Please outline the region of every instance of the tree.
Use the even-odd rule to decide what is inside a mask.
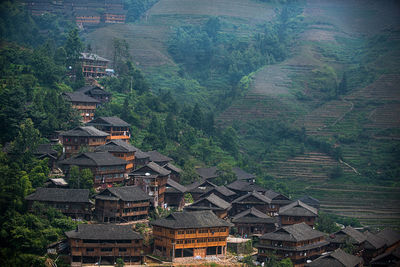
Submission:
[[[194,127],[198,129],[201,129],[203,125],[203,123],[204,117],[199,105],[197,102],[192,111],[191,117],[189,121],[189,124]]]
[[[337,231],[340,230],[340,227],[336,225],[336,224],[333,220],[329,214],[321,212],[320,212],[318,216],[318,218],[316,222],[315,228],[320,231],[327,233],[332,233]]]
[[[76,189],[80,188],[80,176],[79,167],[77,166],[71,166],[69,170],[68,183],[70,188]]]
[[[125,266],[124,262],[122,258],[118,258],[116,261],[116,267],[121,267]]]
[[[226,163],[219,163],[217,167],[217,172],[218,176],[215,181],[218,185],[228,184],[232,182],[238,178],[234,172],[233,173],[232,166]]]
[[[79,189],[92,189],[93,187],[93,175],[90,169],[84,169],[80,171],[78,166],[71,166],[69,173],[68,183],[70,188]]]
[[[341,80],[338,86],[337,94],[339,95],[343,95],[346,94],[348,89],[347,84],[347,76],[346,72],[344,72]]]
[[[71,66],[72,67],[76,67],[76,65],[78,61],[82,51],[83,47],[83,45],[79,37],[78,29],[76,28],[75,28],[69,31],[68,35],[67,40],[64,47],[66,53],[66,57],[67,67]]]

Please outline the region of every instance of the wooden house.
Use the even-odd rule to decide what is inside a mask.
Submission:
[[[79,89],[76,91],[82,93],[97,100],[101,103],[106,103],[111,101],[111,97],[112,95],[111,93],[106,91],[101,87],[96,85],[96,86],[90,85],[92,86],[86,86]]]
[[[118,158],[107,152],[87,152],[59,162],[60,166],[64,169],[67,177],[69,177],[69,171],[72,166],[78,166],[80,170],[85,169],[90,169],[93,174],[94,184],[94,188],[100,187],[104,188],[112,186],[114,184],[122,184],[125,180],[127,174],[126,169],[127,162],[125,160]]]
[[[93,120],[85,124],[88,126],[92,126],[96,128],[101,131],[108,133],[107,140],[122,140],[128,142],[131,136],[130,133],[130,126],[128,123],[117,117],[113,116],[114,117],[100,117]]]
[[[345,228],[338,231],[330,235],[327,239],[330,242],[329,249],[334,250],[338,248],[343,248],[349,243],[351,243],[356,251],[360,251],[366,238],[364,234],[350,226],[346,226]]]
[[[250,183],[246,181],[242,180],[237,180],[225,186],[236,193],[237,195],[242,196],[247,194],[247,193],[255,191],[263,194],[268,191],[268,190],[254,183]]]
[[[44,183],[45,187],[50,188],[68,188],[68,183],[62,178],[50,178]]]
[[[99,224],[79,224],[76,229],[65,233],[66,234],[71,251],[71,266],[82,266],[82,264],[114,264],[118,258],[122,258],[126,264],[142,264],[143,244],[143,237],[138,233],[133,231],[131,225]]]
[[[181,169],[169,162],[168,163],[162,166],[164,168],[170,171],[171,171],[170,176],[170,178],[174,180],[175,182],[179,183],[180,181],[180,176],[183,171]]]
[[[41,160],[43,159],[47,159],[48,161],[48,165],[50,169],[50,170],[56,167],[56,162],[58,158],[58,152],[55,150],[54,150],[52,145],[50,144],[39,144],[37,148],[34,152],[34,156],[39,159]]]
[[[385,239],[372,233],[367,231],[365,234],[366,239],[365,240],[363,246],[362,256],[366,264],[369,264],[372,259],[384,253],[386,253],[385,252],[387,248]]]
[[[247,236],[258,235],[262,235],[266,233],[272,232],[276,230],[278,226],[278,222],[277,218],[271,217],[264,213],[253,207],[238,214],[232,217],[232,222],[238,230],[238,234],[242,236],[247,235]]]
[[[173,159],[158,152],[159,151],[153,150],[155,151],[149,151],[145,153],[149,155],[149,157],[150,161],[154,162],[160,166],[164,166],[168,163],[173,160]]]
[[[78,9],[74,11],[74,13],[76,24],[84,26],[96,26],[101,23],[100,22],[101,18],[101,14],[94,10],[80,10]]]
[[[347,253],[340,249],[331,252],[329,252],[325,255],[321,256],[310,263],[308,263],[304,266],[309,267],[333,266],[354,267],[362,267],[363,265],[363,259],[359,257]]]
[[[279,209],[279,214],[280,222],[282,226],[296,224],[303,222],[312,227],[314,226],[315,221],[318,216],[318,210],[298,200],[294,202]]]
[[[115,23],[119,24],[123,24],[125,23],[127,11],[122,9],[109,9],[105,10],[103,15],[104,21],[107,24],[115,24]]]
[[[398,247],[398,248],[382,254],[376,257],[371,260],[370,265],[372,267],[396,267],[400,266],[400,247]]]
[[[262,212],[263,213],[268,214],[271,201],[271,200],[262,194],[255,191],[246,194],[232,201],[232,208],[230,214],[231,215],[233,216],[247,210],[251,208],[255,208]]]
[[[215,213],[219,218],[223,219],[227,217],[228,213],[231,208],[231,204],[225,201],[217,196],[213,194],[212,194],[200,199],[190,205],[185,207],[184,210],[187,211],[209,210]]]
[[[35,192],[29,195],[25,198],[28,204],[28,210],[32,211],[34,202],[41,203],[47,206],[52,207],[60,211],[65,215],[77,219],[81,219],[90,220],[91,216],[91,208],[92,204],[89,200],[89,189],[72,189],[50,188],[44,188],[38,187]]]
[[[199,180],[201,181],[197,181],[187,186],[187,192],[191,194],[194,201],[195,201],[199,200],[202,196],[202,195],[206,193],[211,189],[217,187],[217,185],[216,185],[211,182],[207,180]]]
[[[264,193],[264,194],[267,198],[271,199],[271,202],[269,212],[271,215],[272,216],[278,216],[278,214],[280,207],[285,206],[293,202],[292,200],[291,200],[286,196],[280,193],[278,193],[272,190],[269,190]]]
[[[248,173],[240,168],[238,167],[233,167],[232,170],[236,175],[238,180],[246,181],[247,182],[251,183],[255,183],[256,176],[253,174]]]
[[[134,163],[135,168],[137,168],[145,165],[149,163],[150,161],[150,155],[149,155],[141,150],[137,148],[137,150],[135,154],[135,158]]]
[[[152,204],[156,207],[160,206],[164,207],[165,193],[167,181],[169,179],[170,171],[163,168],[157,164],[153,162],[149,162],[149,163],[142,167],[131,172],[129,175],[131,182],[132,183],[141,187],[148,195],[152,197]]]
[[[289,225],[278,229],[273,232],[264,234],[261,238],[257,246],[258,252],[258,259],[261,261],[265,261],[269,256],[269,255],[274,253],[279,259],[290,258],[294,266],[304,266],[307,260],[311,260],[316,258],[326,251],[327,246],[329,242],[325,240],[325,234],[319,231],[313,229],[305,223],[298,223],[300,224]]]
[[[65,100],[71,103],[73,109],[76,109],[81,117],[83,122],[85,123],[90,121],[94,119],[94,115],[98,104],[100,103],[98,100],[84,94],[80,92],[65,92],[62,94]]]
[[[95,151],[98,152],[102,151],[111,153],[114,156],[124,160],[127,162],[126,168],[127,172],[129,172],[135,168],[135,153],[138,149],[124,141],[120,140],[111,140],[104,145],[96,148]]]
[[[95,215],[97,219],[102,222],[114,222],[121,223],[144,220],[147,219],[150,205],[150,198],[140,187],[134,186],[123,186],[121,187],[117,187],[107,188],[95,196]]]
[[[208,180],[212,182],[214,182],[214,179],[218,177],[218,170],[216,166],[212,167],[208,167],[200,168],[196,168],[196,171],[199,176],[202,180]]]
[[[201,198],[203,198],[213,194],[217,196],[225,201],[230,203],[231,202],[237,197],[236,193],[224,186],[216,186],[214,187],[210,187],[209,190],[202,195],[201,194]]]
[[[80,59],[82,64],[82,70],[84,77],[89,77],[98,78],[102,77],[106,75],[106,70],[108,67],[109,60],[92,53],[81,53]],[[100,16],[98,19],[100,20]],[[97,16],[96,19],[97,21]]]
[[[376,234],[379,237],[385,240],[386,246],[386,251],[390,251],[395,249],[399,247],[400,245],[400,232],[394,230],[390,228],[386,228]]]
[[[165,203],[167,207],[171,207],[176,209],[178,210],[182,210],[185,204],[185,200],[184,195],[186,193],[187,189],[182,185],[177,182],[171,178],[170,177],[167,181],[165,193]]]
[[[179,261],[180,258],[205,258],[209,256],[213,256],[222,257],[226,256],[227,238],[229,234],[229,228],[231,224],[219,218],[212,211],[197,211],[195,212],[175,212],[163,219],[159,219],[149,223],[153,226],[154,246],[154,254],[167,258],[173,261]]]

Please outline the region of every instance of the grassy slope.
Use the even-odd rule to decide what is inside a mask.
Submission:
[[[386,8],[374,1],[327,1],[309,0],[304,13],[308,26],[299,38],[288,59],[282,63],[259,70],[254,77],[252,89],[243,98],[236,101],[224,112],[219,116],[219,123],[226,125],[239,121],[269,118],[273,120],[285,120],[296,126],[306,126],[307,133],[328,138],[339,133],[351,134],[352,131],[360,131],[353,123],[365,119],[367,113],[371,119],[365,125],[381,126],[383,120],[387,124],[392,124],[393,109],[398,109],[398,105],[394,103],[371,105],[365,110],[361,107],[365,101],[353,102],[350,95],[324,104],[319,92],[308,88],[308,81],[313,70],[318,69],[325,65],[331,66],[340,76],[344,69],[351,67],[352,61],[360,60],[356,50],[366,46],[366,37],[372,36],[391,25],[398,25],[395,12],[394,1],[386,1]],[[261,30],[261,25],[273,17],[273,6],[250,0],[209,0],[205,1],[185,0],[160,0],[138,23],[126,25],[111,25],[88,34],[86,39],[99,54],[112,58],[112,41],[114,37],[127,40],[134,60],[146,73],[154,90],[172,88],[180,95],[189,96],[194,93],[203,96],[203,102],[212,93],[195,82],[182,79],[178,74],[179,68],[167,53],[166,40],[176,26],[201,23],[211,16],[221,16],[223,23],[223,31],[233,33],[246,38],[249,33]],[[321,198],[324,208],[341,214],[372,218],[362,219],[367,223],[375,223],[378,216],[375,210],[383,207],[382,197],[383,189],[372,185],[366,191],[355,194],[352,190],[358,190],[361,183],[371,183],[361,179],[344,165],[345,177],[337,181],[328,180],[328,173],[336,163],[329,156],[313,151],[306,151],[305,155],[291,156],[293,150],[300,151],[298,144],[284,142],[272,153],[273,157],[261,162],[265,171],[291,183],[298,194],[307,193]],[[375,148],[389,144],[387,140],[371,139],[367,144],[359,143],[343,146],[344,160],[357,167],[365,163],[372,149],[377,159],[385,161],[385,154]],[[388,72],[398,69],[399,55],[395,50],[373,54],[374,59],[369,64],[381,73]],[[263,146],[260,141],[247,138],[244,131],[241,141],[243,153],[249,153]],[[389,206],[397,201],[400,196],[396,193],[389,193]],[[352,206],[353,201],[359,203],[354,207],[348,207],[349,212],[338,209],[345,205]],[[370,81],[362,81],[367,85],[380,75],[376,74],[370,77]],[[306,100],[294,97],[299,93],[306,95]],[[356,214],[352,214],[352,209],[358,210],[361,206],[365,207]],[[393,214],[398,213],[396,207],[392,205]],[[384,223],[393,223],[391,216]]]

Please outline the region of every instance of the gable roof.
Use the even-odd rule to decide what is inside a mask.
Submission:
[[[270,199],[263,195],[255,191],[251,192],[250,192],[245,195],[242,196],[234,200],[232,203],[239,203],[246,199],[247,198],[252,196],[265,203],[271,203],[271,199]]]
[[[247,182],[248,181],[241,180],[237,180],[226,186],[227,187],[232,190],[244,192],[252,192],[250,191],[264,192],[268,191],[268,190],[256,184]]]
[[[360,257],[354,256],[345,252],[339,248],[334,251],[320,257],[310,263],[305,265],[306,266],[313,267],[326,266],[337,267],[335,266],[342,267],[340,266],[347,267],[353,267],[363,262],[363,261]]]
[[[141,159],[150,158],[150,154],[149,156],[146,152],[144,152],[141,150],[137,148],[137,150],[135,154],[135,159]]]
[[[194,228],[224,227],[228,227],[232,225],[224,220],[217,217],[212,211],[208,210],[202,211],[196,211],[190,212],[186,211],[182,212],[175,212],[166,217],[167,218],[160,219],[150,222],[151,225],[159,226],[169,228],[175,229]]]
[[[257,177],[253,174],[247,173],[247,172],[238,167],[232,167],[232,171],[236,174],[238,180],[245,180],[250,179],[254,179]]]
[[[320,201],[319,200],[308,195],[304,195],[306,196],[301,197],[299,200],[306,204],[315,208],[319,209],[320,205]]]
[[[386,240],[372,233],[367,231],[365,234],[366,238],[364,245],[364,248],[367,249],[376,250],[386,246]]]
[[[39,144],[34,152],[35,155],[40,155],[47,154],[52,155],[56,155],[59,153],[55,150],[54,150],[52,145],[48,143],[49,144]]]
[[[167,188],[166,191],[166,192],[171,193],[173,192],[184,193],[187,191],[187,188],[170,178],[168,178],[167,182],[167,186],[169,185],[172,188]],[[168,190],[171,189],[173,190]]]
[[[104,224],[79,224],[75,230],[69,231],[65,233],[68,238],[84,239],[95,240],[131,240],[144,239],[139,233],[133,231],[131,225]]]
[[[199,206],[197,205],[205,200],[216,206],[221,209],[225,210],[230,208],[231,206],[231,204],[222,199],[216,195],[214,194],[212,194],[208,196],[200,199],[195,202],[186,208],[192,208],[201,207],[205,207],[203,206]]]
[[[129,124],[118,117],[114,116],[110,117],[100,117],[93,120],[85,124],[88,125],[95,125],[108,126],[123,127],[127,127],[131,126]]]
[[[104,145],[96,147],[95,151],[99,151],[116,152],[136,152],[137,150],[137,148],[126,142],[122,140],[116,139],[117,140],[112,140],[108,142]]]
[[[128,163],[124,160],[114,156],[108,152],[85,152],[87,153],[80,154],[74,157],[69,158],[59,162],[59,164],[64,165],[90,166],[108,166],[121,165],[125,165]]]
[[[227,197],[236,195],[237,194],[226,187],[222,185],[220,186],[216,186],[212,188],[211,188],[205,193],[209,193],[210,191],[214,191],[214,190],[225,196],[227,196]]]
[[[371,260],[370,264],[374,263],[377,264],[373,266],[385,266],[390,263],[395,263],[395,264],[399,262],[400,260],[400,247],[397,247],[396,249],[389,251],[383,254],[379,255]],[[393,257],[396,260],[393,262]]]
[[[279,210],[279,215],[294,216],[306,216],[311,217],[318,216],[318,210],[306,204],[299,200],[296,201],[283,207],[282,206]]]
[[[35,192],[29,195],[24,199],[34,201],[58,202],[70,202],[89,203],[89,189],[72,189],[50,188],[46,188],[38,187]]]
[[[340,242],[345,242],[345,240],[339,240],[337,235],[341,233],[343,233],[347,236],[348,236],[354,240],[356,244],[360,244],[365,241],[366,238],[364,234],[350,226],[346,226],[345,228],[340,230],[333,235],[334,236],[333,241]]]
[[[150,157],[150,161],[157,162],[162,162],[166,161],[168,162],[173,160],[173,159],[162,154],[155,150],[154,151],[150,151],[146,152]]]
[[[71,130],[63,132],[60,133],[60,136],[67,136],[86,137],[104,137],[109,136],[109,134],[105,132],[99,130],[92,126],[79,126]]]
[[[196,168],[196,171],[199,176],[203,179],[210,179],[218,177],[218,173],[217,175],[218,170],[217,167],[213,166],[215,167]]]
[[[165,169],[156,163],[151,161],[144,166],[131,172],[130,175],[140,175],[138,176],[147,175],[145,174],[148,172],[144,171],[144,169],[149,168],[153,171],[162,176],[165,176],[171,173],[171,171]]]
[[[124,186],[120,187],[114,187],[108,188],[104,190],[97,195],[96,194],[95,199],[110,200],[115,200],[119,199],[123,201],[138,201],[149,200],[150,198],[140,187],[136,186]]]
[[[275,223],[276,219],[265,214],[257,209],[253,207],[240,213],[236,215],[232,218],[232,222],[235,223]]]
[[[276,192],[272,190],[269,190],[265,192],[264,195],[272,200],[271,204],[277,204],[281,206],[287,205],[293,202],[286,196],[280,193]]]
[[[400,241],[400,234],[399,232],[389,228],[386,228],[375,235],[385,240],[386,245],[389,247]]]
[[[182,171],[183,170],[174,165],[168,162],[168,163],[163,166],[163,168],[168,169],[168,170],[173,171],[177,173],[181,173]]]
[[[65,99],[71,102],[77,102],[94,103],[99,103],[101,102],[96,99],[91,97],[81,92],[65,92],[62,94],[65,98]]]
[[[48,180],[55,185],[60,186],[68,186],[68,183],[62,178],[52,178]]]
[[[276,230],[273,232],[264,234],[261,238],[262,239],[272,240],[285,241],[293,241],[295,242],[308,240],[313,239],[320,237],[325,236],[325,234],[319,231],[313,229],[309,226],[303,222],[303,223],[296,224],[285,226]]]
[[[204,190],[202,190],[198,187],[217,187],[217,185],[216,185],[211,182],[207,180],[203,179],[204,180],[197,181],[191,184],[186,186],[186,187],[188,190],[188,192],[204,192]]]

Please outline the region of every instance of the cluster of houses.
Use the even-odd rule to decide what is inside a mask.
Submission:
[[[99,86],[86,86],[72,93],[64,93],[64,97],[79,111],[84,125],[58,134],[57,142],[64,148],[61,156],[48,144],[40,145],[35,153],[38,158],[48,158],[50,167],[64,175],[49,180],[45,185],[26,197],[29,209],[33,210],[36,202],[56,208],[70,218],[87,220],[90,224],[81,224],[74,230],[65,233],[68,241],[69,255],[73,266],[97,263],[114,263],[118,257],[131,264],[141,264],[146,260],[145,255],[152,254],[171,261],[226,256],[230,234],[253,240],[258,252],[256,256],[259,262],[265,261],[273,254],[279,258],[290,258],[295,266],[362,266],[369,264],[373,266],[388,266],[399,263],[400,233],[389,229],[376,233],[359,231],[349,226],[329,236],[314,229],[320,204],[318,200],[308,196],[293,200],[283,194],[263,188],[255,183],[255,176],[237,167],[232,169],[237,178],[234,182],[223,185],[216,185],[219,175],[217,167],[197,168],[198,180],[187,186],[180,184],[181,169],[173,164],[173,159],[156,151],[143,151],[131,145],[130,124],[117,117],[94,117],[96,107],[111,100],[111,94]],[[70,189],[68,183],[74,165],[81,170],[90,169],[96,194],[92,195],[89,189]],[[151,239],[155,242],[145,242],[144,237],[133,230],[133,225],[143,223],[151,226]],[[174,210],[166,217],[149,221],[149,213],[161,209]],[[341,250],[350,246],[353,250],[353,255]]]
[[[127,11],[124,9],[122,0],[63,0],[59,1],[43,0],[26,0],[25,2],[28,9],[33,16],[40,16],[47,13],[57,15],[66,15],[72,18],[74,18],[77,25],[82,28],[97,26],[105,24],[125,23]]]

